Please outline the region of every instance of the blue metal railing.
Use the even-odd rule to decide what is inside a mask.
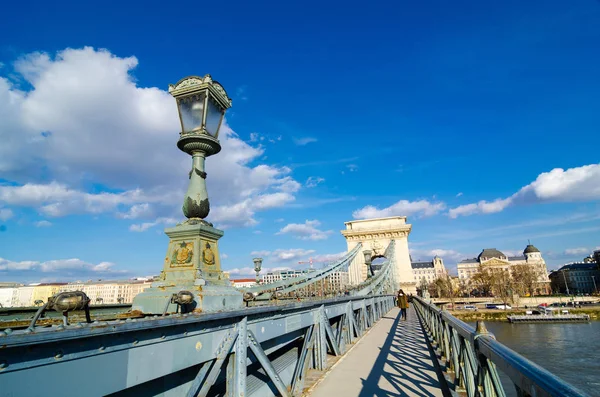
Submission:
[[[446,363],[446,371],[452,380],[454,391],[465,393],[469,396],[506,396],[505,391],[500,381],[498,370],[502,371],[512,382],[519,396],[532,396],[536,397],[549,396],[561,397],[568,396],[588,396],[588,395],[531,361],[495,340],[494,335],[488,332],[483,321],[478,321],[475,328],[433,305],[419,298],[412,299],[427,331],[433,339]]]

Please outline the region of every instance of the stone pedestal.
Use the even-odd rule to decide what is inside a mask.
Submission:
[[[165,233],[169,236],[170,240],[162,271],[158,280],[152,283],[151,287],[135,297],[131,309],[146,314],[162,314],[167,306],[167,313],[174,313],[177,309],[177,303],[168,303],[173,295],[181,291],[190,291],[194,296],[194,303],[186,306],[187,311],[202,312],[212,312],[235,309],[243,306],[242,294],[230,285],[229,281],[223,274],[221,270],[218,248],[218,241],[223,235],[223,231],[207,225],[200,221],[195,222],[191,220],[172,228],[165,229]]]

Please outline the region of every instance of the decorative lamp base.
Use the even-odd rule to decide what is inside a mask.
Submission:
[[[136,296],[133,302],[132,311],[147,314],[175,313],[179,306],[170,299],[180,291],[190,291],[194,296],[194,303],[183,305],[180,310],[187,312],[212,312],[236,309],[243,307],[242,293],[231,286],[228,278],[221,272],[218,245],[218,240],[223,236],[224,232],[211,226],[206,221],[189,220],[172,228],[165,229],[165,233],[169,236],[170,240],[162,271],[158,280],[152,283],[151,287]]]

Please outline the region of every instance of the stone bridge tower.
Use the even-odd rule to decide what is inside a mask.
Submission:
[[[406,223],[407,217],[389,217],[345,222],[346,230],[340,231],[346,239],[349,252],[359,243],[363,244],[363,249],[373,249],[373,258],[382,257],[390,241],[395,239],[395,264],[393,285],[395,289],[401,288],[407,293],[416,294],[416,286],[412,270],[408,246],[408,236],[411,230],[411,225]],[[364,261],[364,257],[361,251],[354,259],[349,268],[350,283],[355,285],[367,279],[367,268]]]

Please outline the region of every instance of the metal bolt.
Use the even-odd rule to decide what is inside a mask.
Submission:
[[[62,351],[58,351],[55,355],[55,359],[60,359],[64,357],[62,356],[64,356]]]
[[[5,361],[0,361],[0,370],[2,370],[8,367],[8,363]]]

